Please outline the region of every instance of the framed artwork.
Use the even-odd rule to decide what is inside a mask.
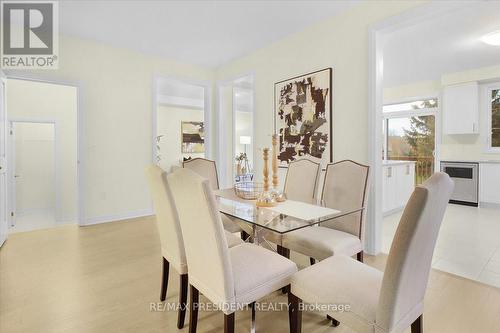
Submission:
[[[186,121],[182,121],[181,124],[182,151],[182,153],[205,153],[204,140],[204,122]]]
[[[279,136],[278,162],[280,167],[287,167],[290,162],[305,158],[309,159],[324,166],[328,163],[332,162],[333,154],[332,140],[333,136],[332,123],[332,67],[321,70],[275,83],[275,117],[274,121],[275,131]]]

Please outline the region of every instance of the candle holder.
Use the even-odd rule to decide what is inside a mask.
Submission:
[[[278,134],[274,134],[273,136],[272,134],[272,171],[273,173],[272,178],[273,188],[271,191],[272,196],[274,197],[275,201],[279,202],[283,202],[286,201],[286,197],[284,193],[278,188],[279,183],[278,172],[278,163],[277,152],[278,138],[279,138]]]
[[[264,160],[263,174],[264,180],[263,191],[256,203],[256,206],[261,207],[273,207],[277,205],[277,202],[274,195],[269,191],[269,164],[268,166],[269,158],[269,148],[263,148],[263,162]]]

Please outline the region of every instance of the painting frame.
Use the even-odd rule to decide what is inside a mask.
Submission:
[[[205,152],[204,127],[205,126],[204,121],[181,121],[181,154],[204,154]],[[201,140],[202,141],[192,141],[186,140],[186,136],[190,135],[194,135],[198,134]],[[191,133],[194,131],[188,131],[187,126],[197,126],[202,130],[195,133]]]
[[[290,161],[284,162],[278,159],[278,168],[287,168],[290,162],[306,158],[314,161],[320,163],[322,168],[324,169],[328,163],[333,163],[333,67],[328,67],[304,74],[303,74],[274,83],[274,112],[273,117],[274,133],[279,135],[283,127],[278,128],[278,118],[282,119],[279,113],[278,115],[281,96],[281,92],[279,88],[284,86],[286,84],[297,82],[313,77],[316,75],[326,75],[329,77],[326,79],[328,91],[325,101],[329,106],[325,106],[325,120],[327,124],[327,132],[328,138],[325,149],[321,158],[318,158],[308,154],[306,154],[302,157],[296,158]],[[281,135],[279,137],[279,142],[278,157],[281,152],[283,139]],[[328,156],[323,156],[325,151]]]

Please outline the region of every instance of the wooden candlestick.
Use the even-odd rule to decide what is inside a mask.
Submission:
[[[268,164],[269,154],[269,148],[264,148],[263,151],[263,158],[264,164],[263,168],[264,184],[263,186],[264,192],[268,192],[269,190],[269,168]]]
[[[276,134],[272,135],[272,181],[273,187],[276,191],[278,189],[279,179],[278,180],[277,152],[278,136],[279,135]]]
[[[264,163],[263,170],[263,191],[260,196],[256,203],[256,207],[274,207],[277,203],[273,195],[269,191],[269,162],[268,164],[269,158],[269,148],[263,148],[263,159]]]

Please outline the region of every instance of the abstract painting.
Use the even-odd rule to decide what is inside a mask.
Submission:
[[[188,121],[182,121],[181,124],[182,148],[182,153],[204,153],[205,149],[204,144],[204,122]]]
[[[279,136],[278,162],[280,167],[287,167],[290,162],[301,159],[307,158],[324,166],[332,160],[332,69],[328,68],[323,70],[317,71],[279,82],[275,84],[275,131]]]

